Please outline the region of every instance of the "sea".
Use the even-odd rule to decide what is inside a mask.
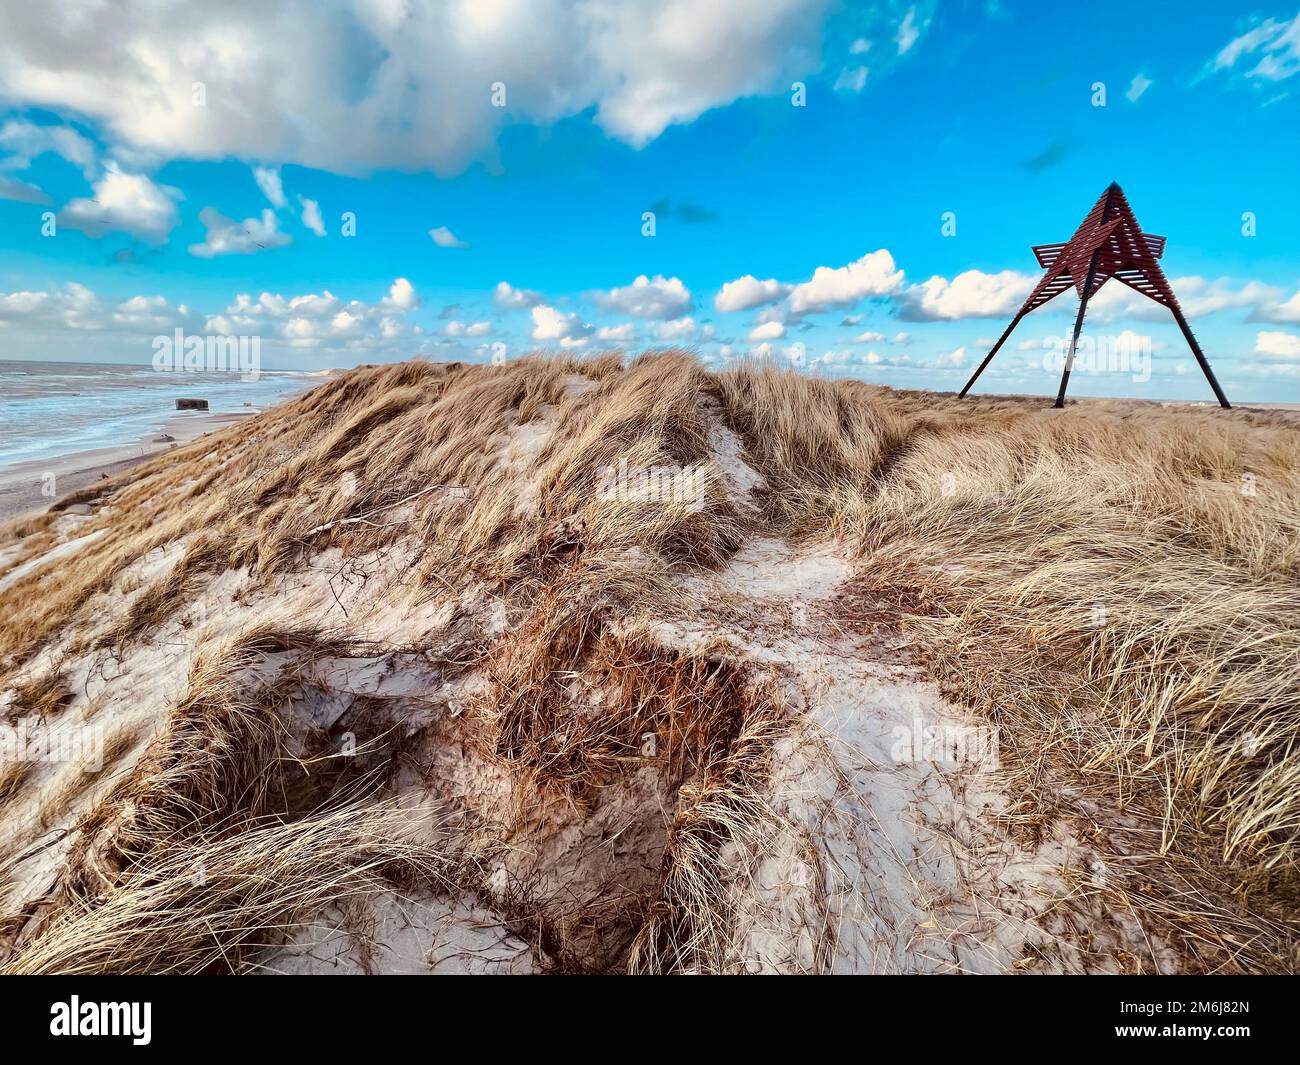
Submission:
[[[204,416],[175,410],[176,397],[206,398],[210,414],[264,408],[320,382],[328,371],[318,373],[294,371],[260,371],[255,380],[246,380],[237,372],[161,372],[148,365],[0,360],[0,469],[22,462],[47,459],[92,449],[133,443],[162,429],[172,419]]]

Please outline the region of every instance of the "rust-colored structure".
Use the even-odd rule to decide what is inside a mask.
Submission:
[[[960,393],[963,398],[1024,316],[1073,286],[1079,294],[1080,303],[1055,405],[1062,408],[1088,301],[1112,277],[1170,310],[1223,409],[1231,407],[1205,357],[1157,260],[1163,255],[1166,238],[1143,233],[1118,183],[1110,184],[1068,242],[1032,247],[1038,262],[1047,271]]]

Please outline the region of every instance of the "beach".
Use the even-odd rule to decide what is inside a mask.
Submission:
[[[158,453],[259,413],[256,408],[245,411],[177,415],[166,422],[161,432],[152,432],[132,443],[91,449],[52,458],[18,463],[0,469],[0,523],[43,511],[60,498],[140,463]]]
[[[237,374],[160,372],[151,366],[0,360],[0,523],[42,511],[53,502],[104,477],[111,476],[159,452],[258,413],[317,384],[328,372],[263,371],[249,380]],[[209,405],[206,411],[176,410],[177,399],[200,398]]]

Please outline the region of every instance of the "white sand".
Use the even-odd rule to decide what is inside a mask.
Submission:
[[[723,854],[735,880],[736,966],[754,971],[931,972],[1079,971],[1089,964],[1049,906],[1067,890],[1060,869],[1088,864],[1088,851],[1061,825],[1049,826],[1040,845],[1027,849],[1001,831],[997,815],[1011,802],[992,757],[949,759],[899,743],[927,728],[977,735],[984,722],[948,702],[909,658],[906,641],[844,631],[830,606],[855,568],[837,545],[799,546],[755,537],[721,573],[683,577],[679,605],[671,616],[628,616],[619,628],[686,651],[719,646],[780,686],[798,714],[775,756],[765,798],[774,817],[762,850],[732,844]],[[403,649],[361,657],[296,662],[293,655],[271,657],[258,669],[267,676],[291,668],[299,679],[289,715],[292,730],[336,727],[362,698],[385,706],[402,733],[419,741],[411,755],[422,773],[403,771],[398,795],[414,809],[457,807],[492,822],[522,811],[507,848],[485,873],[476,898],[375,898],[364,912],[326,911],[261,960],[265,972],[534,972],[544,965],[533,944],[506,928],[503,902],[530,891],[558,922],[615,882],[630,891],[654,891],[676,796],[649,765],[602,791],[588,808],[540,794],[468,739],[461,709],[484,679],[475,673],[444,677],[435,660]],[[449,645],[466,634],[507,635],[511,621],[488,594],[431,599],[409,586],[415,547],[345,561],[335,550],[321,553],[303,570],[260,585],[239,570],[221,574],[146,640],[123,649],[72,652],[68,639],[51,645],[23,674],[26,680],[58,667],[75,695],[65,715],[128,730],[135,739],[121,762],[88,786],[56,822],[37,829],[35,809],[62,767],[45,767],[23,801],[6,809],[5,840],[22,854],[0,896],[6,913],[29,904],[48,889],[82,815],[134,761],[185,690],[197,647],[223,643],[253,623],[277,620],[294,627],[342,628],[392,649]],[[138,561],[88,608],[103,629],[181,558],[184,544],[177,542]],[[733,433],[717,424],[709,434],[718,468],[736,505],[753,510],[763,485]],[[502,462],[520,475],[523,506],[535,506],[528,475],[552,428],[546,417],[500,441]],[[1091,951],[1159,952],[1125,914],[1100,914]],[[87,543],[76,520],[60,520],[55,545],[19,568],[27,572],[74,553]]]

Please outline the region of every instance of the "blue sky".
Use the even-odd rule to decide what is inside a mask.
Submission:
[[[716,364],[751,353],[788,361],[805,371],[910,387],[959,388],[1038,277],[1029,245],[1065,239],[1110,181],[1119,180],[1145,229],[1169,237],[1163,266],[1231,398],[1300,402],[1300,217],[1294,183],[1300,155],[1300,18],[1293,8],[1202,3],[1061,5],[946,2],[836,5],[819,0],[609,2],[605,0],[407,4],[399,0],[230,2],[213,11],[164,2],[114,13],[93,4],[0,12],[0,358],[149,362],[153,337],[173,332],[261,335],[265,366],[306,369],[413,357],[483,359],[549,347],[589,351],[686,345]],[[1149,368],[1077,373],[1072,393],[1207,398],[1209,393],[1166,313],[1112,282],[1090,309],[1086,333],[1100,344],[1125,336],[1150,355]],[[1077,303],[1069,293],[1026,320],[981,381],[979,390],[1054,393],[1058,372],[1044,361],[1044,340],[1068,335]]]

